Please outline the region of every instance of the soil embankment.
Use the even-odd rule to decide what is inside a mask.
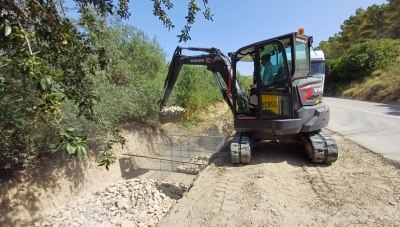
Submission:
[[[127,140],[124,149],[116,148],[116,154],[118,159],[116,163],[110,166],[108,171],[102,166],[97,166],[96,156],[98,147],[94,143],[90,146],[92,151],[90,156],[82,159],[69,158],[64,152],[57,152],[42,158],[28,168],[19,170],[4,170],[0,172],[0,182],[2,186],[0,190],[0,227],[28,226],[56,213],[66,207],[69,203],[81,200],[97,192],[103,191],[111,184],[139,177],[143,178],[182,183],[188,186],[195,176],[175,171],[182,164],[168,161],[124,155],[129,154],[151,157],[186,161],[192,156],[205,154],[201,152],[193,153],[187,152],[189,148],[181,146],[189,138],[196,138],[196,145],[208,135],[216,135],[215,138],[220,140],[229,129],[230,124],[224,120],[227,113],[223,104],[218,104],[205,114],[201,116],[205,121],[197,126],[186,129],[173,124],[164,125],[158,130],[153,130],[139,125],[129,124],[123,126],[122,134]],[[206,149],[210,157],[212,151]],[[218,146],[217,140],[212,146]],[[174,147],[182,147],[175,151]],[[217,123],[213,122],[218,119]],[[195,150],[192,146],[191,150]]]

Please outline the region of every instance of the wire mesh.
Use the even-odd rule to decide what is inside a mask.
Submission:
[[[141,176],[158,180],[165,180],[169,178],[192,178],[193,175],[179,171],[178,168],[182,169],[182,165],[191,165],[183,162],[192,162],[194,158],[198,157],[203,160],[207,160],[225,144],[226,140],[226,135],[217,135],[216,130],[210,129],[199,135],[161,135],[157,132],[153,132],[137,131],[133,132],[135,136],[129,141],[132,147],[139,147],[141,148],[125,152],[125,154],[133,155],[131,157],[126,156],[125,160],[130,160],[131,166],[125,168],[130,168],[128,178],[133,177]]]

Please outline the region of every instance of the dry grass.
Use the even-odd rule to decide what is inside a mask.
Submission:
[[[343,91],[341,95],[342,97],[360,100],[379,102],[386,103],[400,103],[400,56],[396,61],[391,67],[386,70],[379,70],[375,71],[372,75],[361,82],[353,84],[348,88]]]

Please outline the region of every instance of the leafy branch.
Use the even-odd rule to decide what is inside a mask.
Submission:
[[[117,159],[115,155],[112,151],[112,149],[115,144],[119,144],[123,147],[125,144],[126,140],[120,134],[119,129],[115,129],[112,133],[112,139],[111,139],[108,141],[107,141],[106,145],[101,152],[102,154],[102,159],[98,165],[99,166],[105,166],[107,170],[109,170],[109,166],[114,163]]]
[[[185,17],[187,23],[181,31],[181,34],[176,36],[179,38],[179,42],[191,40],[190,33],[191,26],[195,21],[196,16],[199,11],[201,11],[200,7],[195,0],[190,0],[188,7],[188,13]],[[158,17],[163,23],[164,27],[170,29],[175,27],[172,22],[165,10],[162,8],[162,4],[168,10],[173,9],[173,4],[168,0],[149,0],[153,2],[153,15]],[[213,21],[213,16],[209,7],[208,6],[208,0],[203,0],[203,3],[205,11],[203,13],[205,19]]]
[[[82,156],[86,156],[88,153],[89,149],[86,143],[87,137],[88,136],[76,136],[74,133],[75,128],[68,128],[65,130],[61,130],[58,134],[60,137],[60,141],[58,145],[57,145],[55,149],[58,150],[66,150],[69,155],[78,157]]]
[[[195,0],[191,0],[188,5],[188,15],[185,17],[187,21],[187,23],[181,31],[181,34],[176,36],[179,38],[179,42],[183,42],[182,41],[186,42],[191,39],[190,35],[189,35],[191,27],[190,25],[194,23],[198,11],[202,11],[199,5],[197,4]],[[208,0],[203,0],[203,3],[205,8],[205,12],[203,12],[205,19],[213,21],[211,12],[209,7],[207,6],[208,2]]]

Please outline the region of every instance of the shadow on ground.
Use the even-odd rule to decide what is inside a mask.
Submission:
[[[386,104],[376,104],[378,105],[374,105],[378,107],[383,107],[388,109],[388,113],[387,111],[386,114],[394,116],[400,116],[400,105]]]
[[[168,183],[162,183],[156,187],[159,190],[167,196],[175,200],[181,199],[183,195],[188,189],[189,188],[185,185],[181,185]]]
[[[13,168],[0,171],[0,181],[2,186],[0,191],[1,201],[0,208],[1,216],[0,218],[1,226],[19,226],[29,220],[30,224],[38,220],[31,217],[36,217],[41,215],[45,206],[49,205],[42,199],[53,194],[57,194],[66,189],[58,179],[61,174],[65,179],[65,181],[71,182],[67,193],[74,193],[79,188],[84,176],[84,169],[88,166],[88,162],[80,159],[70,157],[63,152],[59,151],[48,155],[39,159],[26,168]]]

